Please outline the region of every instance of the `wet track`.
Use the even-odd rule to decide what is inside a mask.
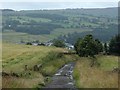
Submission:
[[[59,70],[58,71],[52,78],[52,81],[44,88],[69,88],[69,90],[76,90],[74,84],[73,76],[72,76],[74,65],[75,67],[75,63],[71,63],[67,64]]]

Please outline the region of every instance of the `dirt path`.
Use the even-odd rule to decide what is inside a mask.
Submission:
[[[74,84],[73,76],[72,76],[74,65],[75,67],[75,63],[71,63],[67,64],[58,71],[52,78],[51,84],[50,82],[45,88],[69,88],[69,90],[76,90]]]

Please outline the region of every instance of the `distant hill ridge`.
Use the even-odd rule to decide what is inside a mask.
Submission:
[[[72,8],[61,9],[57,9],[53,10],[55,9],[51,10],[44,9],[42,10],[21,10],[16,12],[31,12],[29,11],[34,12],[32,11],[37,12],[39,12],[44,11],[42,12],[46,11],[44,12],[48,11],[47,12],[53,11],[56,12],[57,11],[62,12],[66,11],[66,13],[71,13],[72,12],[81,14],[85,14],[97,16],[109,16],[114,17],[118,16],[118,7],[111,7],[107,8],[76,8],[72,9]],[[14,11],[16,10],[10,9],[0,9],[3,11]]]
[[[82,9],[84,8],[78,9],[80,8],[72,9],[64,9],[46,10],[25,10],[17,11],[10,9],[2,9],[2,22],[3,28],[2,26],[3,36],[3,40],[15,42],[22,41],[20,40],[29,41],[35,40],[48,41],[56,38],[63,37],[67,37],[68,41],[73,42],[73,40],[75,41],[73,36],[82,36],[83,32],[85,34],[91,33],[90,32],[96,36],[101,40],[106,42],[107,41],[118,32],[117,28],[116,28],[118,24],[118,8],[116,7],[112,7],[114,8],[96,8]],[[78,38],[80,37],[75,37]]]

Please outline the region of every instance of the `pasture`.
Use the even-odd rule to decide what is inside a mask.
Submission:
[[[27,42],[30,41],[39,40],[41,42],[45,42],[51,40],[60,36],[61,35],[67,35],[67,34],[76,32],[80,33],[89,31],[93,31],[90,29],[66,29],[61,28],[53,30],[50,34],[35,35],[33,35],[25,33],[16,32],[11,30],[12,31],[7,30],[2,33],[3,41],[7,42],[18,43],[22,40],[23,41]]]

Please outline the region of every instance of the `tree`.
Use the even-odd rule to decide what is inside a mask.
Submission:
[[[61,40],[54,40],[53,42],[53,46],[60,47],[65,47],[65,43]]]
[[[80,48],[79,44],[80,46],[79,42],[81,41],[81,37],[80,39],[79,37],[74,46],[74,47],[76,51],[77,54],[79,54]]]
[[[104,43],[104,52],[107,53],[108,53],[108,48],[107,43]]]
[[[87,56],[94,57],[94,55],[95,55],[102,51],[102,47],[103,48],[101,43],[98,39],[94,39],[92,35],[86,35],[85,37],[81,39],[79,38],[75,44],[75,49],[78,55],[80,56],[84,56],[89,57]]]
[[[109,52],[112,54],[119,54],[120,56],[120,35],[117,35],[111,39],[109,45]]]
[[[26,45],[32,45],[32,43],[31,42],[27,42]]]
[[[100,43],[99,39],[95,39],[95,41],[98,47],[98,52],[103,52],[103,46],[101,42]]]

